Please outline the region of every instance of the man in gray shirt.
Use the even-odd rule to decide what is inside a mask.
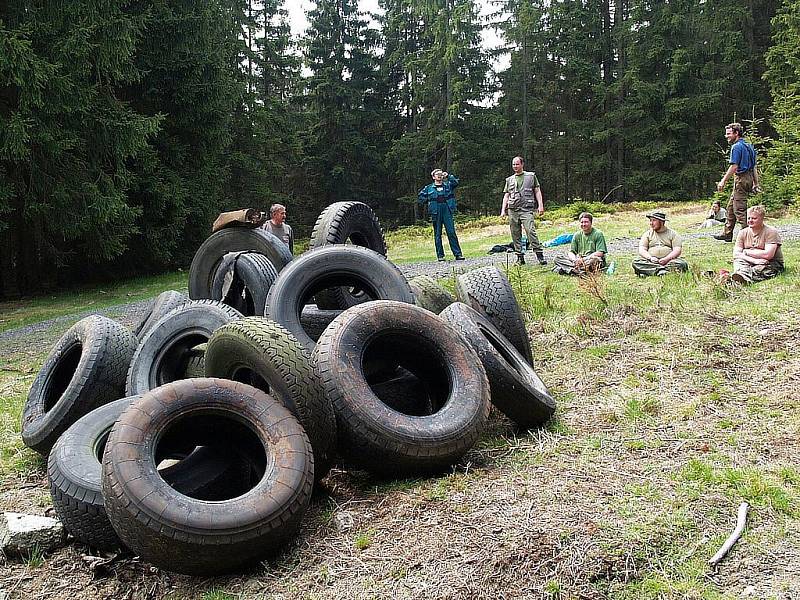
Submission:
[[[291,226],[285,223],[287,211],[285,206],[280,204],[273,204],[270,208],[270,220],[265,222],[262,228],[276,236],[286,244],[289,248],[293,255],[293,234]]]

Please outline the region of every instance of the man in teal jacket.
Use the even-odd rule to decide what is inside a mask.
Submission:
[[[446,232],[451,250],[456,260],[464,260],[455,229],[453,217],[456,210],[456,204],[454,189],[459,182],[455,176],[439,169],[435,169],[430,173],[434,181],[418,192],[418,203],[427,202],[428,212],[433,223],[436,254],[439,261],[444,261],[444,251],[441,237],[443,225]]]

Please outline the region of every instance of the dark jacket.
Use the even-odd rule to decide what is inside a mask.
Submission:
[[[440,204],[446,204],[453,215],[456,211],[456,201],[454,193],[454,189],[458,186],[459,182],[457,178],[452,174],[448,174],[448,178],[443,181],[442,190],[437,190],[434,182],[422,188],[418,194],[418,202],[421,204],[427,201],[429,215],[438,215]]]

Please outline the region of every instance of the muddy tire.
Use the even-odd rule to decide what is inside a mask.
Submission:
[[[242,318],[242,314],[229,306],[217,301],[209,300],[198,300],[181,306],[166,314],[141,341],[130,363],[125,389],[128,396],[140,395],[161,385],[184,378],[198,352],[197,347],[206,343],[216,329],[230,322]]]
[[[407,281],[397,267],[380,254],[369,249],[356,246],[329,245],[305,253],[296,259],[281,272],[270,290],[267,302],[266,316],[284,326],[307,348],[312,349],[316,343],[302,327],[301,313],[307,303],[321,290],[339,286],[358,287],[372,300],[395,300],[411,304],[413,297]]]
[[[352,201],[334,203],[325,208],[318,218],[313,228],[309,245],[309,250],[332,244],[351,244],[368,248],[386,257],[387,249],[384,234],[376,215],[366,203]],[[342,287],[321,291],[316,298],[317,304],[320,309],[342,310],[371,299],[357,288]]]
[[[543,425],[551,418],[556,409],[556,403],[549,391],[531,366],[511,343],[494,325],[486,316],[462,303],[454,303],[443,311],[440,317],[455,326],[475,350],[483,363],[490,383],[492,403],[520,427],[526,429]]]
[[[459,301],[486,315],[489,319],[517,349],[529,364],[533,366],[533,359],[529,336],[525,327],[525,322],[514,292],[506,276],[497,267],[491,266],[469,271],[458,276],[456,283],[456,296]]]
[[[314,342],[316,342],[324,330],[342,311],[338,310],[319,309],[316,305],[312,304],[304,306],[301,315],[301,325],[303,329]]]
[[[307,436],[298,422],[282,404],[257,389],[238,382],[210,378],[184,380],[165,385],[146,394],[120,418],[110,434],[103,458],[102,491],[108,516],[119,537],[131,550],[158,567],[177,572],[204,576],[232,571],[253,563],[276,551],[295,534],[310,500],[313,482],[313,456]],[[225,498],[207,502],[178,492],[157,474],[154,459],[161,444],[178,443],[202,446],[221,444],[250,458],[256,476],[243,487],[229,489]]]
[[[280,402],[291,411],[306,431],[314,452],[315,476],[318,481],[327,474],[334,457],[336,437],[336,418],[332,405],[326,396],[320,379],[312,364],[309,352],[290,332],[280,325],[263,317],[250,317],[225,325],[214,332],[207,346],[205,367],[207,375],[246,383],[263,391]]]
[[[193,299],[203,299],[210,298],[215,274],[226,253],[246,251],[256,252],[265,255],[278,273],[292,260],[292,255],[287,245],[274,235],[262,229],[236,228],[231,228],[218,231],[205,240],[198,249],[190,266],[189,279],[189,296]]]
[[[269,289],[277,277],[277,273],[273,265],[266,256],[253,252],[226,253],[216,272],[212,285],[211,298],[220,301],[233,307],[245,316],[263,315],[267,296]]]
[[[173,309],[190,301],[187,295],[173,290],[168,290],[158,295],[155,299],[152,305],[133,331],[134,335],[141,340],[145,335],[160,318]]]
[[[125,377],[136,348],[137,341],[134,335],[121,324],[101,316],[93,315],[78,321],[56,342],[30,389],[22,414],[22,439],[26,446],[46,456],[60,435],[82,416],[98,407],[123,397],[125,388]]]
[[[438,314],[451,304],[456,301],[452,294],[431,277],[426,275],[420,275],[410,279],[409,284],[413,292],[416,305]]]
[[[326,391],[336,411],[340,448],[347,459],[371,471],[394,474],[438,471],[455,463],[473,446],[485,426],[490,408],[488,383],[484,369],[476,353],[451,326],[430,312],[410,304],[392,301],[377,301],[353,307],[335,319],[322,335],[312,355],[316,363]],[[371,362],[391,361],[425,383],[430,404],[414,403],[401,412],[382,401],[372,388],[373,383],[364,374]]]

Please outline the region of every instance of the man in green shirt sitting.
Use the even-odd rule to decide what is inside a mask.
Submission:
[[[605,257],[607,250],[606,242],[603,234],[598,230],[593,228],[593,216],[587,212],[582,212],[579,218],[581,230],[573,236],[570,251],[566,254],[556,257],[554,264],[554,272],[567,275],[583,275],[589,272],[595,272],[605,268],[606,264]]]

